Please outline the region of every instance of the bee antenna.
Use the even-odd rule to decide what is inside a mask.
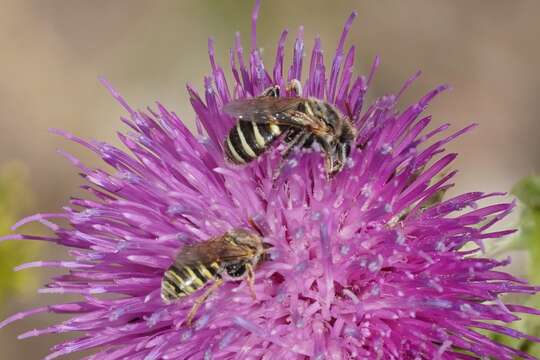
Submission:
[[[349,101],[344,101],[344,104],[347,111],[347,115],[352,123],[353,119],[353,114],[351,109]]]
[[[251,217],[249,217],[248,220],[249,225],[255,230],[258,232],[261,237],[264,237],[264,235],[260,227],[256,224],[255,220]]]

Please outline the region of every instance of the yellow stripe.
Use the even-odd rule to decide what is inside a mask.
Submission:
[[[189,267],[185,266],[183,270],[188,274],[191,280],[192,285],[190,286],[194,287],[194,285],[197,289],[204,285],[204,284]]]
[[[168,295],[168,298],[173,299],[178,298],[184,296],[184,294],[180,294],[176,292],[174,288],[170,283],[166,282],[162,282],[162,288],[161,290],[162,296],[167,295]]]
[[[195,285],[197,284],[193,284],[194,280],[193,280],[196,276],[191,277],[189,273],[184,269],[188,269],[185,267],[178,271],[183,271],[187,273],[184,274],[175,272],[175,271],[171,270],[165,271],[165,278],[171,282],[176,284],[184,293],[189,294],[195,291],[201,287]],[[171,286],[173,292],[175,292],[173,285],[167,284]],[[184,296],[184,294],[181,294],[177,296]],[[188,275],[185,278],[184,275]]]
[[[306,111],[306,112],[309,116],[314,117],[314,113],[312,108],[310,104],[308,103],[310,102],[305,102],[304,104]]]
[[[207,268],[207,267],[202,264],[198,264],[200,265],[197,267],[200,273],[205,276],[209,280],[213,278],[212,274],[211,273]]]
[[[278,125],[270,123],[269,126],[270,130],[272,133],[272,134],[276,136],[281,134],[281,131]]]
[[[239,138],[242,146],[247,155],[248,155],[253,158],[254,158],[257,156],[253,151],[247,142],[241,129],[239,124],[237,124],[236,127]]]
[[[265,140],[261,134],[260,133],[257,124],[254,122],[252,122],[253,131],[257,145],[260,147],[258,148],[264,149],[264,148],[266,144]]]
[[[161,293],[161,297],[162,299],[165,303],[169,303],[173,301],[175,298],[170,295],[172,294],[168,293],[165,289],[162,289]]]
[[[186,294],[190,294],[198,289],[193,283],[193,278],[189,277],[189,275],[185,271],[185,267],[180,270],[183,273],[178,275],[183,279],[182,282],[178,284],[181,290],[185,292]]]
[[[235,158],[236,162],[241,164],[245,163],[245,161],[236,151],[233,146],[233,145],[230,140],[230,137],[227,137],[227,144],[230,154]],[[232,158],[231,160],[233,160]]]
[[[170,270],[165,273],[165,277],[171,282],[175,283],[179,288],[183,289],[184,284],[185,280],[180,275],[173,271]]]

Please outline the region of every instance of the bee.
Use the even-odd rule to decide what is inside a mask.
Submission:
[[[263,243],[262,237],[249,231],[238,228],[229,231],[222,235],[197,244],[184,246],[176,257],[174,263],[165,271],[161,283],[161,297],[165,303],[170,303],[188,296],[202,288],[208,283],[213,283],[194,302],[193,306],[187,317],[186,323],[189,327],[198,310],[205,300],[226,281],[232,281],[246,279],[251,294],[254,300],[256,299],[254,287],[255,274],[254,269],[264,257],[266,243]]]
[[[342,115],[333,105],[315,98],[304,98],[299,96],[289,97],[279,97],[280,90],[278,85],[268,89],[259,97],[231,101],[224,106],[224,111],[238,120],[236,124],[230,131],[224,145],[226,158],[233,164],[241,165],[249,163],[265,152],[282,134],[286,146],[281,153],[282,160],[288,158],[294,149],[310,147],[317,142],[325,156],[325,169],[327,178],[331,178],[343,169],[350,154],[352,145],[356,137],[356,130],[349,117]],[[287,89],[298,95],[302,92],[299,80],[292,80]]]

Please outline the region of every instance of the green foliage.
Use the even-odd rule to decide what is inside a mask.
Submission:
[[[9,163],[0,167],[0,236],[11,232],[10,228],[18,219],[21,215],[23,211],[28,210],[32,202],[31,194],[28,189],[28,174],[26,168],[22,165],[18,163]],[[37,251],[38,245],[34,243],[13,241],[9,241],[0,244],[0,301],[31,288],[35,288],[34,279],[29,272],[14,272],[12,268],[30,259]]]
[[[525,249],[528,253],[530,259],[530,263],[528,271],[528,280],[534,284],[540,284],[540,176],[530,176],[519,181],[512,190],[512,193],[517,196],[522,207],[521,210],[519,224],[519,232],[512,241],[508,249]],[[507,337],[497,334],[492,334],[492,338],[500,342],[520,349],[536,357],[540,358],[540,344],[522,340]],[[540,321],[537,316],[523,314],[521,320],[512,324],[512,328],[534,336],[540,337]],[[540,294],[522,299],[521,303],[540,310]]]
[[[512,191],[527,208],[536,210],[540,211],[540,176],[529,176],[519,181],[514,187]]]

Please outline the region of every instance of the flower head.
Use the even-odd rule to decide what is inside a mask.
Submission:
[[[158,103],[156,110],[136,111],[110,86],[105,84],[129,115],[122,120],[132,129],[119,137],[130,153],[104,143],[84,140],[62,131],[56,132],[92,150],[116,170],[112,172],[89,168],[64,152],[86,180],[87,198],[76,198],[59,214],[39,214],[23,220],[14,226],[37,220],[52,229],[53,236],[11,235],[7,239],[32,239],[52,242],[70,248],[70,260],[29,263],[19,268],[52,266],[66,268],[68,273],[55,278],[39,292],[81,294],[81,301],[47,306],[14,315],[1,325],[41,312],[72,314],[71,319],[44,329],[28,331],[21,338],[53,333],[80,332],[79,337],[55,346],[47,359],[97,347],[96,359],[223,359],[230,358],[343,359],[455,359],[532,357],[519,351],[494,342],[477,330],[485,329],[516,337],[539,341],[503,325],[518,319],[517,313],[540,313],[534,309],[502,302],[500,296],[510,293],[535,293],[537,289],[498,269],[508,263],[482,256],[483,243],[511,233],[489,229],[512,210],[512,202],[480,207],[478,201],[502,194],[471,192],[443,201],[433,199],[450,187],[455,171],[444,173],[457,154],[446,154],[443,147],[471,126],[437,140],[449,125],[427,131],[431,118],[423,114],[429,102],[446,87],[440,86],[403,110],[398,110],[396,102],[416,76],[410,79],[396,95],[383,96],[367,107],[363,100],[379,63],[376,58],[368,77],[354,75],[355,46],[345,51],[344,42],[355,15],[351,14],[327,71],[319,38],[316,42],[304,67],[304,42],[301,28],[294,44],[292,64],[285,72],[284,56],[287,30],[279,38],[274,67],[266,69],[257,46],[255,28],[259,5],[257,1],[253,17],[251,49],[245,58],[238,34],[230,58],[233,78],[228,80],[215,60],[213,42],[209,42],[211,73],[206,79],[203,96],[188,86],[189,97],[197,116],[197,135],[192,134],[177,116]],[[277,180],[272,177],[280,162],[279,148],[273,147],[249,166],[235,167],[224,161],[223,141],[235,121],[221,109],[232,99],[257,96],[272,84],[284,87],[295,78],[303,83],[303,96],[322,99],[349,115],[357,130],[356,144],[344,169],[331,180],[326,180],[323,157],[316,148],[298,151],[284,164]],[[227,281],[203,304],[190,327],[184,322],[196,296],[166,305],[159,294],[162,275],[185,245],[196,244],[236,228],[250,228],[250,218],[264,234],[264,241],[272,246],[265,261],[256,270],[254,301],[246,281]],[[57,225],[48,219],[67,219],[69,226]]]

